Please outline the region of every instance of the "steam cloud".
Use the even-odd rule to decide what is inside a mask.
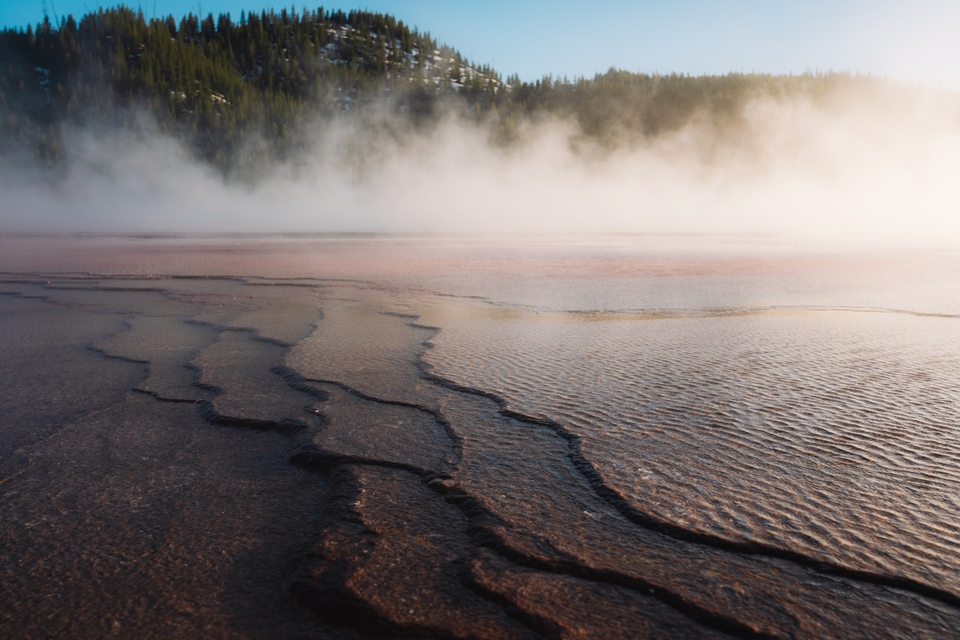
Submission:
[[[304,160],[271,167],[254,181],[226,180],[212,168],[195,161],[170,137],[119,132],[107,139],[80,129],[70,133],[67,169],[55,182],[36,168],[7,166],[0,170],[0,232],[209,233],[276,232],[586,233],[768,233],[823,240],[885,239],[955,243],[960,239],[960,115],[955,94],[915,91],[908,100],[901,91],[884,100],[854,99],[826,108],[801,100],[756,99],[747,105],[742,129],[734,136],[720,137],[708,122],[696,118],[677,132],[613,150],[592,149],[574,125],[554,120],[527,123],[522,142],[504,149],[491,144],[488,128],[449,114],[426,131],[415,131],[388,116],[379,116],[380,128],[347,116],[318,130]]]

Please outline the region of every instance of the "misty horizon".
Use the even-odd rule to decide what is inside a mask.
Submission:
[[[65,2],[35,29],[0,31],[0,638],[453,638],[464,640],[571,638],[960,638],[960,94],[858,72],[789,73],[798,60],[874,61],[851,69],[914,69],[914,80],[955,72],[929,56],[956,50],[959,11],[943,0],[903,9],[890,3],[648,2],[470,4],[415,0],[406,15],[328,8],[229,12],[234,0],[216,0],[217,15],[120,7],[65,17]],[[658,50],[679,69],[754,59],[786,73],[660,74],[622,70],[527,81],[506,75],[471,44],[525,38],[532,65],[586,63],[617,53],[636,70],[636,52]]]
[[[7,233],[330,233],[557,234],[594,233],[767,234],[806,241],[957,244],[960,240],[960,190],[954,177],[960,167],[960,93],[929,90],[875,78],[833,74],[821,76],[647,76],[611,71],[589,80],[504,81],[495,69],[476,66],[458,53],[379,14],[304,14],[303,23],[326,41],[297,46],[309,83],[274,93],[273,85],[291,74],[281,70],[267,81],[246,76],[232,84],[204,77],[195,97],[179,90],[122,89],[155,80],[146,57],[99,76],[67,75],[50,80],[50,70],[31,71],[37,88],[5,99],[11,136],[0,158],[0,231]],[[106,18],[163,36],[168,28],[187,56],[197,43],[240,38],[259,21],[282,20],[278,14],[251,15],[248,22],[149,21],[123,10]],[[114,46],[100,16],[61,27],[70,34]],[[351,19],[397,33],[397,47],[383,45],[384,36],[356,44],[368,28],[349,25]],[[370,66],[353,80],[329,80],[348,60]],[[252,99],[264,100],[266,115],[231,115]],[[31,123],[46,108],[50,126],[14,130],[15,122]],[[238,69],[257,74],[256,60],[235,53]],[[91,111],[82,96],[97,94],[109,104]],[[297,30],[300,17],[283,12],[283,24]],[[24,33],[6,33],[10,43],[23,42]],[[280,94],[295,107],[273,106]]]
[[[0,230],[5,232],[172,233],[759,233],[832,241],[865,237],[947,241],[958,236],[960,225],[950,213],[960,206],[960,192],[951,177],[960,163],[960,127],[924,119],[932,105],[913,104],[913,113],[890,113],[870,104],[855,104],[835,114],[802,102],[786,104],[760,100],[747,105],[747,131],[731,141],[717,141],[711,127],[694,121],[672,134],[621,149],[586,149],[575,123],[553,120],[528,124],[522,141],[506,149],[492,145],[487,127],[450,114],[430,131],[415,131],[383,115],[377,125],[392,131],[380,137],[349,116],[315,125],[313,141],[300,159],[271,163],[249,179],[225,176],[192,157],[181,142],[159,132],[118,130],[106,138],[81,128],[67,130],[66,166],[54,172],[27,165],[5,166],[0,177],[5,197],[0,209]]]

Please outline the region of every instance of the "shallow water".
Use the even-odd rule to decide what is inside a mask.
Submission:
[[[960,593],[956,570],[960,563],[960,430],[960,348],[956,319],[844,311],[770,312],[709,317],[656,318],[621,316],[614,318],[568,314],[486,313],[446,324],[426,358],[437,374],[457,383],[495,392],[516,412],[555,421],[580,438],[584,458],[619,496],[652,519],[724,540],[754,543],[840,566],[890,576],[905,576],[952,593]]]
[[[0,433],[0,491],[4,495],[2,629],[38,638],[79,624],[77,635],[189,636],[201,628],[220,635],[562,637],[952,637],[960,633],[960,419],[960,255],[953,253],[821,249],[755,239],[643,238],[500,240],[377,237],[238,239],[2,238],[0,300],[4,427]]]

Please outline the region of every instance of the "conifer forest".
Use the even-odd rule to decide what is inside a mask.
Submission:
[[[488,125],[492,143],[508,146],[522,137],[523,123],[547,117],[573,121],[582,136],[600,148],[638,143],[678,129],[697,117],[721,131],[736,131],[745,102],[760,95],[778,99],[800,96],[825,103],[851,88],[869,91],[888,81],[845,73],[811,73],[791,76],[733,73],[721,76],[639,74],[613,69],[592,78],[544,78],[531,82],[503,76],[493,68],[470,61],[453,48],[390,15],[360,11],[307,10],[244,11],[235,19],[229,15],[146,18],[143,12],[121,7],[91,12],[77,20],[73,16],[0,31],[0,157],[31,157],[52,168],[63,160],[66,127],[143,127],[145,114],[150,126],[181,141],[193,156],[227,172],[242,156],[244,163],[294,159],[304,147],[305,131],[337,117],[363,117],[373,111],[394,115],[414,127],[430,127],[440,113],[452,113]]]

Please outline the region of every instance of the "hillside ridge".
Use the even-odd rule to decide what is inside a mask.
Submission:
[[[852,87],[871,89],[886,82],[877,78],[843,73],[789,75],[731,74],[722,76],[648,75],[612,69],[593,78],[563,79],[548,77],[524,83],[515,75],[505,79],[493,67],[471,63],[455,49],[389,15],[364,11],[318,10],[242,12],[237,22],[229,14],[146,19],[141,12],[122,6],[88,13],[78,21],[70,16],[54,25],[47,17],[36,27],[0,30],[0,156],[31,156],[47,166],[56,166],[64,157],[65,126],[136,126],[144,111],[151,113],[161,131],[184,142],[195,156],[227,171],[243,151],[245,161],[286,160],[303,151],[307,127],[346,114],[364,113],[371,105],[384,106],[416,126],[429,125],[441,104],[489,126],[493,140],[503,145],[522,137],[522,122],[544,116],[574,120],[582,134],[602,146],[634,143],[680,128],[697,115],[719,128],[737,127],[745,104],[758,94],[779,99],[796,95],[823,102]],[[249,141],[254,134],[260,143],[252,150]]]

